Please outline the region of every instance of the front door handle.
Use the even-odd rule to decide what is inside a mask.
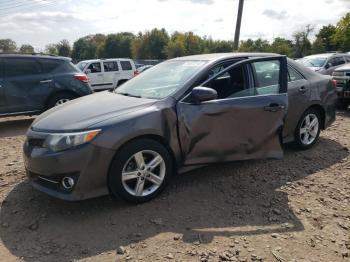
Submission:
[[[46,79],[48,80],[43,80],[39,82],[43,84],[45,83],[49,83],[53,81],[50,79]]]
[[[276,112],[280,110],[286,108],[284,107],[286,106],[282,105],[276,103],[272,103],[268,106],[265,106],[264,109],[266,111],[272,112]]]
[[[299,88],[299,92],[305,92],[309,89],[304,86],[303,86]]]

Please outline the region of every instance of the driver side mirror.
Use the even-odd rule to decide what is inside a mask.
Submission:
[[[201,102],[213,100],[217,99],[218,96],[217,91],[211,88],[205,87],[194,87],[191,93],[193,99],[197,102]]]
[[[86,69],[85,72],[86,74],[90,74],[91,73],[91,69]]]
[[[327,69],[333,66],[332,63],[330,63],[330,62],[326,64],[325,68]]]

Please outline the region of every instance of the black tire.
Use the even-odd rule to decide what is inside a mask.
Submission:
[[[299,121],[295,131],[294,140],[294,144],[298,149],[303,150],[309,149],[315,145],[313,144],[316,144],[319,138],[322,123],[321,116],[320,112],[316,109],[315,108],[311,108],[304,112]],[[304,143],[301,137],[301,126],[302,126],[305,119],[307,115],[313,115],[317,117],[318,123],[318,128],[317,133],[312,143],[308,144]]]
[[[347,110],[349,105],[349,102],[347,101],[342,100],[338,99],[337,104],[337,109],[342,110]]]
[[[72,94],[68,93],[57,93],[59,94],[54,94],[54,95],[50,97],[47,103],[47,109],[53,108],[53,107],[57,105],[58,102],[63,100],[67,100],[67,102],[76,98],[77,97]]]
[[[111,195],[115,197],[120,197],[125,200],[130,202],[137,203],[141,203],[146,202],[152,199],[158,195],[165,188],[173,174],[173,164],[174,166],[173,160],[170,154],[166,148],[160,143],[152,139],[137,139],[125,145],[116,155],[112,161],[108,177],[108,185]],[[127,190],[125,185],[122,180],[122,174],[124,167],[130,160],[130,159],[134,159],[133,155],[141,151],[151,151],[155,152],[161,156],[164,161],[165,170],[165,174],[162,182],[156,190],[149,194],[144,196],[137,196],[131,193]],[[132,183],[135,181],[137,185],[139,177],[134,180],[128,180]],[[143,183],[151,183],[144,178],[145,182]],[[138,168],[134,167],[132,172]],[[145,190],[147,193],[147,186]],[[143,155],[145,156],[145,152]],[[136,186],[135,191],[136,193]]]
[[[129,80],[123,79],[123,80],[119,80],[117,84],[117,87],[121,86],[123,84]]]

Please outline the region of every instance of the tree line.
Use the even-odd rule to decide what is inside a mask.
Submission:
[[[57,43],[48,44],[42,52],[47,54],[72,57],[74,61],[78,61],[97,58],[113,58],[117,57],[122,58],[145,59],[165,59],[188,55],[207,53],[229,52],[233,52],[233,42],[224,40],[214,40],[210,37],[202,37],[197,35],[192,32],[175,32],[170,34],[164,29],[153,28],[152,30],[135,34],[128,32],[122,32],[108,35],[100,34],[89,35],[78,39],[71,46],[68,40],[63,40]],[[350,51],[350,13],[347,13],[337,24],[324,26],[315,34],[315,41],[310,41],[311,35],[315,30],[310,24],[303,30],[294,33],[291,39],[278,37],[270,41],[260,38],[255,40],[249,39],[241,41],[239,47],[238,51],[245,52],[270,52],[282,54],[295,58],[299,58],[310,54],[334,51],[341,51],[345,52]],[[10,39],[0,39],[0,51],[7,52],[34,53],[34,49],[30,44],[25,44],[18,47],[14,41]]]

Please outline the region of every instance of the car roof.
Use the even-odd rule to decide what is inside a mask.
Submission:
[[[279,56],[279,54],[271,53],[253,53],[237,52],[234,52],[230,53],[214,53],[208,54],[194,55],[181,57],[172,59],[173,60],[189,60],[208,61],[213,61],[225,59],[237,58],[256,57],[258,57]]]
[[[335,56],[348,56],[347,54],[341,53],[324,53],[320,54],[316,54],[308,56],[303,57],[305,58],[329,58]]]
[[[339,71],[350,70],[350,63],[348,63],[344,65],[335,69],[335,71]]]
[[[110,58],[106,59],[97,59],[83,60],[78,63],[82,63],[80,62],[88,63],[94,62],[109,61],[133,61],[132,59],[126,58]]]
[[[66,60],[70,60],[72,59],[68,57],[56,56],[50,55],[32,54],[8,54],[0,53],[0,57],[5,58],[42,58],[51,59]]]

